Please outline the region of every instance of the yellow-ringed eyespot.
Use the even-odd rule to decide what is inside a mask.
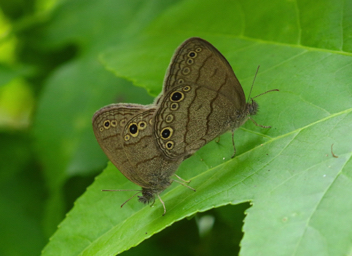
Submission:
[[[202,48],[200,47],[198,47],[194,50],[198,53],[202,51]]]
[[[182,74],[186,75],[190,74],[191,70],[190,67],[184,67],[182,70]]]
[[[195,51],[191,51],[188,53],[188,57],[194,58],[197,57],[197,53]]]
[[[191,58],[189,59],[185,62],[189,65],[190,65],[194,64],[194,60]]]
[[[182,90],[186,92],[190,91],[191,89],[191,87],[189,86],[185,86],[185,88],[184,86]]]
[[[172,93],[171,92],[170,99],[173,102],[179,102],[183,100],[184,99],[184,95],[183,93],[179,91],[176,91]]]
[[[139,130],[143,130],[147,127],[147,123],[144,121],[140,121],[138,124],[138,128]]]
[[[125,141],[127,141],[131,138],[130,137],[129,135],[125,135],[124,138]]]
[[[174,146],[174,142],[172,141],[168,141],[167,143],[166,141],[165,147],[166,149],[171,150]]]
[[[172,114],[168,114],[170,115],[167,115],[165,119],[166,123],[170,123],[174,120],[174,116]]]
[[[160,133],[161,138],[165,140],[170,138],[171,137],[173,133],[173,129],[170,127],[166,127],[162,129]]]
[[[124,127],[126,124],[126,119],[122,119],[120,122],[120,126]]]
[[[105,129],[102,127],[99,128],[100,132],[101,132]]]
[[[116,127],[117,125],[117,121],[116,120],[112,120],[111,122],[111,126]]]
[[[177,83],[178,81],[178,84],[183,84],[185,82],[184,79],[180,78],[182,79],[178,79]]]
[[[136,123],[131,123],[129,126],[128,131],[129,129],[130,134],[134,137],[136,137],[138,134],[138,127]]]
[[[173,110],[173,111],[178,109],[179,108],[179,104],[174,102],[174,104],[173,102],[170,106],[170,109]]]
[[[149,121],[150,125],[154,124],[153,123],[153,120],[151,118]]]
[[[106,129],[110,128],[110,120],[105,120],[104,123],[104,128]]]

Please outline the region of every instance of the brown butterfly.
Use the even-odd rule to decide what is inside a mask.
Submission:
[[[191,156],[200,148],[215,138],[227,131],[232,131],[232,140],[234,146],[233,131],[246,122],[250,116],[257,114],[258,104],[252,99],[247,103],[243,90],[230,65],[220,52],[208,42],[199,38],[190,38],[180,45],[174,54],[165,77],[163,90],[153,104],[147,106],[135,104],[114,104],[104,107],[95,113],[93,119],[93,129],[98,142],[112,163],[130,180],[143,188],[136,195],[142,193],[138,200],[144,203],[154,202],[156,195],[161,200],[166,214],[165,206],[159,195],[164,190],[174,181],[178,182],[187,187],[184,183],[171,178],[183,160]]]

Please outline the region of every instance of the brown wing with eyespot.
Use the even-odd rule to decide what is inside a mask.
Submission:
[[[160,149],[168,159],[174,159],[190,156],[200,148],[212,140],[230,129],[230,124],[232,121],[234,114],[233,106],[229,99],[222,93],[221,86],[216,90],[212,87],[193,84],[186,84],[174,88],[162,97],[160,104],[155,116],[155,125],[154,125],[156,141]]]
[[[181,158],[171,160],[165,157],[162,151],[158,147],[155,141],[154,130],[154,118],[156,109],[152,108],[141,113],[135,116],[128,121],[123,131],[124,151],[127,157],[130,166],[132,167],[134,175],[138,178],[138,184],[143,187],[159,191],[164,190],[170,183],[170,177],[177,169],[183,160],[182,156]]]
[[[171,89],[183,84],[188,83],[207,86],[217,90],[221,86],[223,94],[227,96],[232,103],[235,110],[240,110],[245,108],[246,100],[243,90],[230,65],[223,55],[211,44],[203,39],[194,37],[187,40],[178,47],[173,56],[165,76],[164,82],[163,93],[168,93]],[[159,104],[161,97],[157,99]]]
[[[120,171],[124,176],[136,184],[141,186],[144,185],[141,179],[140,179],[135,175],[135,171],[129,161],[125,151],[123,133],[126,125],[130,119],[137,115],[146,111],[149,107],[137,104],[125,104],[122,103],[118,104],[113,104],[102,108],[95,113],[93,117],[92,123],[95,136],[100,146],[109,159]]]

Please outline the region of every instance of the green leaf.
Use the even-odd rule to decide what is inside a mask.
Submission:
[[[183,178],[192,180],[191,185],[197,193],[175,183],[161,195],[168,212],[162,217],[163,207],[158,201],[153,207],[144,206],[133,199],[120,210],[120,205],[132,196],[133,192],[100,192],[101,189],[137,189],[137,186],[127,180],[110,164],[76,203],[44,250],[42,255],[116,255],[138,244],[183,218],[217,207],[251,201],[253,205],[247,212],[244,227],[244,237],[241,243],[241,255],[350,255],[352,237],[351,160],[352,137],[348,135],[352,129],[351,86],[352,63],[350,34],[352,18],[346,10],[350,10],[351,1],[322,1],[314,4],[309,1],[287,2],[273,1],[269,4],[259,1],[199,1],[181,1],[163,12],[136,35],[122,38],[115,46],[105,50],[100,59],[108,69],[118,75],[146,88],[153,96],[161,91],[163,75],[174,50],[184,40],[191,36],[199,36],[211,42],[229,61],[248,95],[257,65],[261,65],[252,94],[256,95],[273,88],[281,91],[258,97],[260,111],[254,120],[261,125],[272,125],[270,129],[260,128],[249,122],[235,132],[237,155],[231,160],[232,148],[230,134],[223,134],[219,143],[212,142],[202,148],[192,157],[183,162],[177,173]],[[76,147],[69,147],[67,157],[73,157]],[[333,158],[331,150],[339,157]],[[73,135],[66,143],[72,143]],[[62,129],[70,128],[64,123]],[[60,165],[60,170],[68,168]]]

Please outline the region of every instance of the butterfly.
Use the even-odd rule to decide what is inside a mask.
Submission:
[[[258,104],[252,99],[247,102],[243,90],[230,65],[223,55],[210,43],[200,38],[193,37],[187,40],[178,47],[172,58],[164,79],[163,89],[152,105],[145,105],[121,103],[109,105],[100,109],[94,114],[92,123],[95,136],[99,144],[112,163],[117,167],[124,176],[134,183],[142,187],[132,198],[138,194],[139,201],[143,203],[154,203],[156,195],[164,206],[164,215],[167,209],[159,194],[175,181],[192,189],[186,185],[184,180],[177,176],[179,180],[171,179],[181,163],[210,141],[228,131],[232,131],[232,140],[234,146],[233,131],[245,123],[251,116],[257,114]]]

